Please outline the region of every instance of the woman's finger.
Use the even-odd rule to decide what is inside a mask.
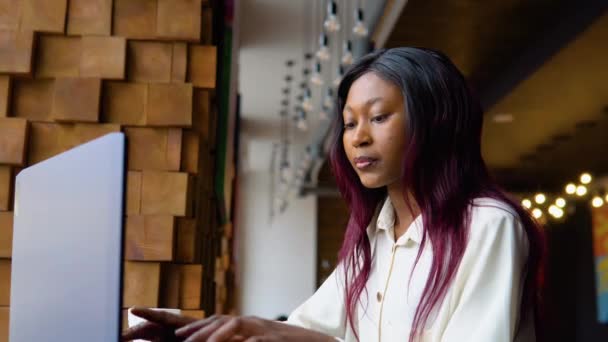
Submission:
[[[176,336],[183,338],[187,338],[188,337],[197,331],[208,325],[209,325],[218,320],[226,316],[216,315],[207,318],[193,322],[187,325],[183,326],[175,331]]]
[[[148,321],[158,323],[162,325],[173,327],[180,327],[190,323],[197,320],[196,319],[175,314],[166,311],[160,310],[155,310],[144,308],[134,308],[130,309],[131,313]]]
[[[225,317],[218,319],[210,324],[204,326],[198,330],[194,331],[184,342],[204,342],[208,341],[209,336],[210,336],[217,330],[232,320]]]
[[[150,322],[143,322],[128,329],[123,332],[121,337],[121,341],[129,341],[139,339],[150,339],[155,338],[163,334],[163,330],[165,330],[162,326],[156,323]]]
[[[232,319],[228,322],[220,327],[215,331],[206,339],[200,341],[217,342],[221,342],[230,341],[232,337],[236,335],[249,336],[256,335],[255,329],[251,329],[250,325],[254,325],[255,324],[251,319],[242,317],[237,317]],[[198,341],[200,340],[193,340]]]

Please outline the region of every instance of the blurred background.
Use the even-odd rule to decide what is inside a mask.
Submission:
[[[549,246],[544,290],[546,329],[549,341],[608,342],[608,203],[608,67],[608,0],[599,0],[239,0],[0,0],[0,341],[7,340],[10,300],[14,179],[21,170],[109,132],[124,132],[128,138],[123,309],[134,305],[183,309],[182,313],[201,318],[216,313],[254,315],[272,319],[287,315],[309,297],[334,269],[349,214],[327,163],[327,131],[335,111],[333,97],[343,74],[354,61],[374,49],[409,46],[439,49],[449,56],[466,77],[482,103],[485,112],[482,143],[483,155],[496,180],[543,224]]]
[[[349,213],[338,193],[324,155],[325,118],[332,103],[324,101],[344,67],[367,51],[402,46],[420,46],[441,50],[451,58],[473,86],[485,109],[482,147],[485,160],[499,183],[527,206],[544,225],[549,247],[545,294],[548,337],[550,341],[608,341],[608,235],[606,199],[608,104],[608,17],[606,1],[470,1],[466,0],[350,1],[302,0],[298,1],[246,0],[238,4],[239,60],[239,88],[241,111],[237,214],[238,246],[237,251],[239,312],[271,318],[290,311],[315,290],[334,268]],[[358,24],[358,11],[362,15],[367,36]],[[320,70],[322,85],[314,76]]]

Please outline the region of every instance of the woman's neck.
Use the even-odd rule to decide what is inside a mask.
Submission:
[[[404,196],[404,189],[401,182],[397,182],[388,186],[387,187],[387,191],[395,212],[395,224],[394,229],[395,241],[405,233],[410,225],[420,212],[419,208],[415,200],[409,191],[407,193],[410,206],[406,203]]]

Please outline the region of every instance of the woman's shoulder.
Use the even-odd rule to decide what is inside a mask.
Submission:
[[[470,208],[470,233],[472,236],[480,234],[493,234],[508,235],[512,234],[521,235],[523,231],[519,215],[515,209],[509,204],[493,198],[477,198],[472,201]]]

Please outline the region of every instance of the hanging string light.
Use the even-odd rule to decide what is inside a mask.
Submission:
[[[319,48],[317,52],[316,51],[316,56],[319,60],[324,61],[328,61],[331,57],[328,45],[328,37],[326,33],[322,33],[320,36],[319,41]]]
[[[325,121],[329,119],[330,117],[330,111],[331,109],[324,105],[323,104],[319,113],[319,119]]]
[[[310,88],[306,88],[305,90],[305,94],[302,101],[302,108],[307,112],[308,112],[312,111],[314,106],[313,107],[312,94]]]
[[[299,130],[303,131],[307,131],[308,129],[308,125],[306,112],[302,109],[299,109],[298,111],[296,125]]]
[[[339,31],[341,26],[339,21],[337,17],[337,11],[338,11],[336,2],[332,0],[328,2],[327,11],[327,15],[323,25],[326,31],[330,33],[336,32]]]
[[[331,87],[328,87],[323,102],[323,106],[327,107],[329,109],[333,108],[334,103],[333,90]]]
[[[334,87],[338,87],[340,84],[342,80],[344,73],[344,67],[341,65],[339,65],[337,69],[337,73],[336,78],[332,81]]]
[[[344,42],[344,49],[341,60],[341,63],[346,66],[352,65],[354,61],[354,58],[352,52],[352,41],[348,40]]]
[[[319,86],[323,85],[324,81],[321,72],[321,63],[317,61],[317,63],[315,65],[315,69],[312,74],[310,81],[313,84],[317,86]]]
[[[368,30],[364,22],[364,15],[363,10],[360,6],[356,11],[355,13],[355,17],[356,21],[354,26],[353,29],[353,34],[361,38],[365,38],[368,34]]]

